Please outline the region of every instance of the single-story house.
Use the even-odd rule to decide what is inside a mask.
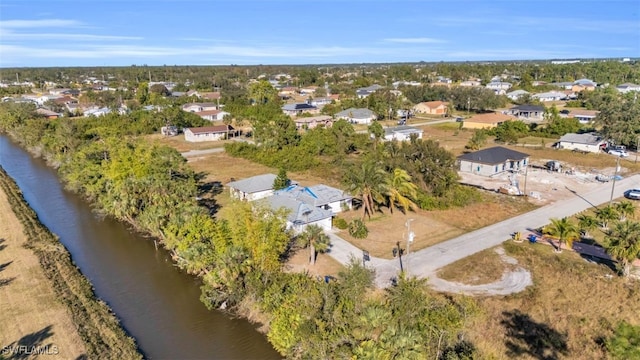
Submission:
[[[572,150],[589,151],[587,152],[599,153],[601,150],[607,143],[602,137],[596,134],[592,133],[577,134],[575,133],[568,133],[561,137],[558,142],[558,148]]]
[[[357,89],[356,92],[357,97],[361,99],[366,97],[383,87],[377,84],[375,84],[370,86],[362,88]]]
[[[459,85],[459,86],[466,87],[472,87],[481,86],[481,82],[477,80],[465,80],[467,81],[462,81]]]
[[[511,88],[512,84],[508,82],[496,81],[492,81],[486,85],[486,88],[496,91],[497,90],[505,90],[505,91]]]
[[[38,108],[36,111],[37,114],[44,117],[48,119],[56,119],[61,116],[60,115],[60,114],[50,110],[42,108]]]
[[[577,109],[573,109],[569,111],[568,117],[572,117],[578,119],[580,123],[585,124],[592,123],[599,113],[599,111],[595,110]]]
[[[422,130],[414,127],[408,126],[396,126],[398,127],[385,128],[384,140],[387,141],[397,140],[400,141],[406,141],[410,139],[412,135],[415,135],[417,139],[422,139],[423,134]]]
[[[447,115],[447,108],[449,104],[448,102],[436,101],[431,101],[429,102],[422,102],[418,104],[413,107],[414,112],[419,113],[437,115]]]
[[[589,79],[584,79],[584,78],[575,81],[571,89],[575,92],[585,91],[593,91],[597,87],[597,83]]]
[[[220,110],[207,110],[203,111],[195,112],[195,114],[206,120],[213,121],[219,121],[223,120],[225,115],[230,115],[230,113]]]
[[[299,103],[285,104],[282,108],[284,114],[291,116],[297,116],[303,113],[309,113],[313,114],[318,113],[318,108],[315,106],[310,104],[306,103]]]
[[[556,91],[552,91],[550,92],[538,93],[531,96],[533,99],[537,99],[542,102],[557,101],[563,100],[566,99],[567,95],[565,93]]]
[[[234,128],[229,125],[217,125],[215,126],[200,127],[192,128],[188,128],[184,130],[185,140],[189,142],[196,142],[213,141],[222,140],[226,139],[229,133],[234,131]]]
[[[520,98],[526,95],[531,94],[527,91],[523,90],[517,90],[510,92],[506,93],[506,96],[511,100],[516,101]]]
[[[302,117],[294,119],[295,124],[297,129],[312,129],[318,126],[331,127],[334,121],[331,116],[323,115],[311,117]]]
[[[287,196],[310,205],[330,211],[334,214],[339,213],[346,209],[352,209],[352,201],[353,197],[341,190],[333,187],[322,184],[319,184],[308,187],[303,187],[295,185],[292,185],[284,189],[276,191],[275,195]]]
[[[332,98],[327,96],[328,97],[318,97],[310,100],[311,105],[318,107],[321,107],[328,104],[331,104],[333,100]]]
[[[215,103],[189,103],[182,106],[182,110],[188,112],[200,112],[204,111],[217,110],[218,108],[217,104]]]
[[[518,105],[513,107],[508,110],[508,114],[515,116],[520,119],[526,121],[530,122],[541,121],[544,119],[544,114],[545,110],[544,106],[523,104],[524,105]]]
[[[231,197],[237,199],[244,201],[253,201],[271,196],[274,192],[273,187],[274,182],[277,176],[274,174],[264,174],[230,182],[226,185],[229,187]],[[292,180],[291,179],[290,185],[295,185],[298,183]]]
[[[476,115],[463,121],[463,128],[473,129],[494,128],[506,121],[518,120],[513,116],[501,113],[491,112],[493,113],[489,113]]]
[[[331,230],[333,213],[329,210],[313,206],[289,196],[283,195],[271,195],[262,200],[273,209],[276,210],[284,208],[289,212],[286,219],[287,229],[293,230],[294,233],[299,234],[303,232],[310,225],[316,225],[325,230]]]
[[[457,158],[460,165],[460,171],[486,176],[492,176],[505,171],[517,171],[526,167],[529,162],[529,155],[521,152],[498,146],[470,153],[464,154]]]
[[[635,84],[631,83],[625,83],[620,85],[619,84],[616,88],[619,92],[623,93],[627,93],[633,91],[640,91],[640,85]]]
[[[334,116],[338,119],[343,119],[356,124],[370,124],[373,120],[377,119],[377,115],[372,111],[368,109],[364,108],[350,108],[339,112]]]

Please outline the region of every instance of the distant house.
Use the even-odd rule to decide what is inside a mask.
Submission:
[[[492,112],[494,113],[489,113],[476,115],[470,118],[463,121],[463,128],[473,129],[494,128],[506,121],[513,120],[517,120],[517,118],[506,114]]]
[[[213,126],[190,128],[185,129],[184,132],[185,140],[189,142],[218,141],[226,139],[230,132],[234,132],[234,128],[229,125],[216,125],[218,126]]]
[[[288,213],[286,219],[286,227],[297,234],[304,232],[307,227],[311,225],[316,225],[325,230],[331,230],[333,213],[329,210],[317,207],[291,197],[283,195],[273,195],[265,198],[260,201],[267,203],[272,209],[276,210],[284,208]]]
[[[218,110],[207,110],[203,111],[195,112],[195,114],[206,120],[213,121],[219,121],[223,120],[225,115],[230,115],[230,113],[224,111]]]
[[[600,112],[595,110],[577,109],[573,109],[568,112],[568,117],[572,117],[578,119],[581,124],[587,124],[593,122],[599,113]]]
[[[370,124],[373,120],[377,119],[377,115],[372,111],[368,109],[364,108],[350,108],[335,114],[336,119],[343,119],[355,124]]]
[[[206,100],[213,100],[217,101],[221,99],[221,93],[216,91],[217,92],[205,92],[199,93],[199,97]]]
[[[333,119],[331,116],[323,115],[311,117],[301,117],[294,119],[295,124],[297,129],[312,129],[318,126],[331,127],[333,123]]]
[[[507,171],[517,171],[526,167],[529,162],[529,155],[503,147],[498,146],[458,156],[459,168],[461,172],[466,172],[486,176],[492,176]]]
[[[506,91],[510,89],[512,86],[512,84],[508,82],[494,81],[492,81],[486,85],[486,88],[493,90],[496,94],[501,95],[506,94]]]
[[[410,139],[412,135],[418,139],[422,139],[423,134],[422,130],[414,127],[408,126],[396,126],[398,127],[385,128],[384,140],[389,141],[395,140],[400,141],[406,141]]]
[[[314,114],[318,113],[318,108],[315,106],[305,102],[306,103],[299,103],[285,104],[282,108],[284,114],[291,116],[297,116],[303,113],[309,113]]]
[[[567,96],[565,93],[556,91],[552,91],[550,92],[538,93],[531,96],[533,99],[537,99],[542,102],[557,101],[564,100]]]
[[[274,174],[264,174],[231,182],[227,184],[230,190],[231,197],[243,201],[253,201],[271,196],[274,192],[273,187],[273,183],[277,176]],[[298,182],[291,181],[290,185],[294,185]]]
[[[465,80],[467,81],[462,81],[459,85],[459,86],[466,87],[472,87],[481,86],[481,82],[477,80]]]
[[[321,107],[328,104],[331,104],[333,100],[332,98],[327,96],[328,97],[321,97],[315,98],[310,100],[311,105],[318,107]]]
[[[599,153],[601,150],[607,143],[602,137],[596,134],[592,133],[577,134],[575,133],[569,133],[561,137],[558,142],[558,148],[571,150],[575,150],[586,151],[594,153]]]
[[[524,121],[531,122],[542,121],[544,118],[544,114],[545,110],[544,106],[524,104],[515,106],[509,109],[507,113],[511,115],[515,116],[519,119]]]
[[[189,103],[182,106],[182,110],[188,112],[201,112],[206,111],[217,110],[219,106],[215,103]]]
[[[615,88],[620,92],[623,93],[627,93],[633,91],[640,91],[640,85],[629,83],[626,83],[619,85]]]
[[[358,98],[363,99],[361,98],[365,98],[371,94],[383,88],[383,87],[377,84],[375,84],[368,87],[360,88],[356,90],[356,94]]]
[[[48,119],[56,119],[61,116],[57,113],[53,111],[51,111],[47,109],[42,108],[38,108],[36,111],[37,114],[44,117]]]
[[[530,93],[524,90],[517,90],[510,92],[506,93],[506,95],[510,100],[515,101],[524,96],[530,94]]]
[[[334,214],[339,213],[346,209],[351,209],[353,205],[352,202],[353,197],[341,190],[333,187],[322,184],[318,184],[309,187],[305,187],[294,185],[288,187],[281,190],[275,191],[275,195],[287,196],[310,205],[330,211]]]
[[[418,113],[436,115],[447,115],[447,110],[449,103],[440,101],[431,101],[429,102],[422,102],[418,104],[413,107],[414,112]]]
[[[574,82],[571,88],[574,92],[587,91],[592,91],[596,89],[597,83],[589,79],[579,79]]]

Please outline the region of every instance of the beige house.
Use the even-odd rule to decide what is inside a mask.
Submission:
[[[440,101],[431,101],[429,102],[422,102],[418,104],[413,107],[414,112],[418,113],[434,115],[447,115],[447,110],[449,103]]]
[[[494,128],[506,121],[513,120],[518,120],[514,116],[493,112],[495,113],[480,114],[472,117],[463,121],[463,128],[472,129]]]
[[[318,126],[323,126],[327,128],[332,126],[333,122],[333,117],[325,115],[319,115],[321,116],[307,117],[301,117],[294,120],[297,129],[312,129]]]
[[[211,126],[192,128],[188,128],[184,130],[185,140],[189,142],[197,142],[212,141],[225,140],[230,132],[234,132],[234,128],[229,125],[219,125],[215,126]]]

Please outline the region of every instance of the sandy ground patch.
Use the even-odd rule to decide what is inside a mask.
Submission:
[[[42,356],[48,359],[74,359],[86,353],[84,346],[64,305],[58,302],[54,292],[41,269],[37,258],[30,250],[22,247],[26,240],[22,227],[8,203],[5,193],[0,188],[0,237],[3,241],[0,244],[0,292],[0,350],[5,349],[0,355],[10,358],[8,346],[25,345],[29,347],[40,346],[40,350],[48,353]],[[24,351],[17,358],[24,358]]]
[[[312,276],[317,276],[324,277],[325,275],[336,276],[341,271],[345,269],[340,263],[327,254],[318,254],[315,265],[311,265],[309,262],[309,249],[300,249],[292,255],[285,264],[285,271],[290,272],[306,272]]]
[[[527,287],[533,284],[531,273],[527,270],[518,266],[512,270],[508,270],[504,272],[500,280],[486,284],[472,285],[448,281],[438,278],[436,274],[429,276],[429,284],[436,290],[446,292],[458,293],[470,295],[506,295],[523,291]],[[518,263],[516,259],[506,255],[504,249],[500,247],[494,250],[498,253],[503,262],[514,267]]]

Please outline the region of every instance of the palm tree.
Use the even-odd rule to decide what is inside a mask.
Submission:
[[[315,266],[315,263],[317,252],[325,252],[329,249],[330,243],[330,239],[328,235],[326,235],[321,227],[317,225],[309,225],[302,234],[298,237],[299,244],[304,247],[308,247],[310,251],[310,264]]]
[[[607,247],[607,252],[618,261],[621,266],[624,276],[628,276],[630,272],[630,265],[632,261],[640,256],[640,223],[629,221],[623,221],[617,223],[609,233],[606,238],[610,241]]]
[[[597,227],[598,223],[598,220],[592,216],[586,215],[579,215],[578,218],[579,223],[578,225],[582,233],[585,238],[591,238],[590,233],[590,231]]]
[[[571,223],[567,217],[560,219],[551,219],[551,224],[545,228],[545,233],[558,240],[559,242],[558,248],[558,252],[562,252],[562,244],[565,242],[570,249],[573,241],[579,238],[579,234],[578,229],[575,224]]]
[[[388,199],[390,212],[393,213],[394,206],[401,208],[404,212],[409,209],[414,209],[418,206],[413,201],[417,196],[417,186],[411,182],[411,176],[403,169],[395,168],[391,176],[387,177],[385,184],[387,192],[386,195]]]
[[[611,206],[607,206],[605,207],[597,210],[596,217],[597,215],[597,219],[601,221],[601,225],[602,229],[607,229],[609,221],[612,221],[618,219],[618,215],[615,209]]]
[[[355,168],[348,172],[346,176],[346,182],[350,192],[359,197],[362,203],[363,212],[362,217],[363,221],[366,215],[370,218],[374,210],[379,204],[384,202],[385,198],[384,194],[387,192],[385,188],[385,180],[388,176],[381,166],[372,161],[365,161],[359,168]]]
[[[619,220],[622,221],[626,220],[627,217],[632,216],[635,212],[635,205],[628,201],[624,201],[617,203],[614,206],[615,211],[616,210],[619,215]]]

